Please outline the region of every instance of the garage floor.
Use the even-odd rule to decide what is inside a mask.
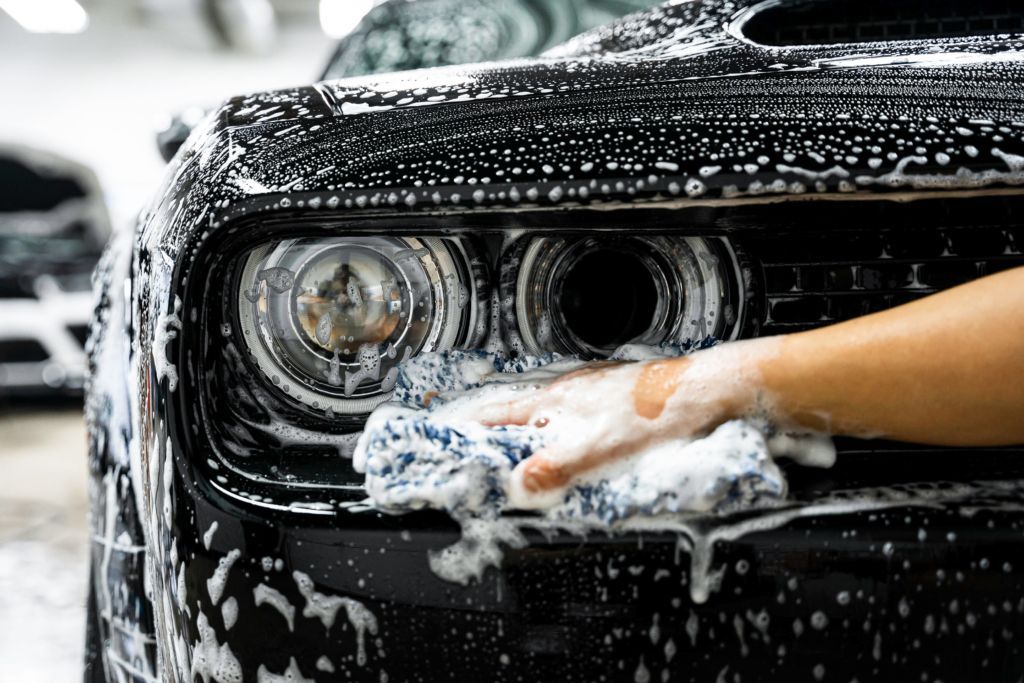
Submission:
[[[87,507],[85,434],[80,407],[70,403],[58,409],[14,409],[0,404],[0,681],[64,682],[81,680],[87,574]]]

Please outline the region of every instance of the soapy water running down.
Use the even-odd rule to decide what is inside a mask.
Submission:
[[[509,401],[526,386],[544,386],[585,365],[582,360],[554,355],[512,358],[498,352],[455,351],[423,354],[401,364],[393,401],[378,408],[370,417],[354,451],[354,465],[365,477],[369,508],[396,514],[425,509],[446,510],[461,527],[461,540],[429,555],[430,568],[442,579],[463,584],[482,579],[487,568],[501,565],[506,548],[524,548],[528,543],[524,530],[559,531],[585,536],[589,533],[666,532],[676,535],[677,561],[688,555],[690,596],[696,604],[706,602],[721,580],[723,568],[714,568],[715,545],[786,525],[800,518],[852,514],[906,506],[955,509],[967,517],[980,510],[1018,506],[1024,481],[930,482],[844,489],[789,499],[786,479],[775,459],[786,457],[803,466],[830,467],[837,455],[831,439],[822,434],[786,434],[761,421],[728,421],[703,438],[663,443],[577,477],[554,495],[528,495],[514,487],[512,472],[517,464],[544,446],[543,428],[511,426],[486,427],[473,419],[475,403]],[[624,346],[611,357],[615,360],[643,360],[679,356],[690,348]]]
[[[494,517],[508,509],[535,509],[553,518],[579,520],[596,526],[614,524],[633,517],[686,512],[724,513],[770,506],[786,498],[787,485],[774,457],[787,456],[804,465],[830,466],[836,453],[827,436],[779,434],[766,422],[738,420],[725,423],[704,438],[664,442],[580,477],[553,495],[526,494],[510,477],[513,467],[545,445],[543,429],[532,426],[484,426],[467,417],[481,403],[509,402],[523,393],[523,387],[543,386],[586,365],[583,361],[554,354],[511,359],[502,354],[479,351],[452,351],[420,355],[401,366],[394,403],[378,408],[368,422],[355,454],[355,467],[366,474],[367,489],[376,506],[393,512],[429,508],[444,510],[457,517]],[[680,355],[681,348],[627,346],[617,351],[612,360],[637,360]]]
[[[562,489],[548,494],[528,494],[512,480],[513,468],[545,445],[544,429],[533,426],[484,426],[470,417],[481,402],[507,402],[522,394],[523,388],[543,386],[586,365],[582,360],[556,355],[511,357],[481,350],[421,354],[401,365],[393,402],[379,407],[369,419],[354,453],[354,467],[365,474],[367,491],[375,508],[397,513],[429,508],[446,511],[463,526],[463,543],[446,554],[449,561],[470,549],[481,556],[469,562],[448,562],[443,554],[432,563],[442,576],[464,582],[501,558],[496,543],[518,546],[522,540],[501,514],[513,510],[531,510],[550,521],[606,530],[694,513],[718,515],[777,507],[787,499],[787,482],[775,458],[788,457],[802,465],[828,467],[835,461],[835,450],[829,437],[816,434],[786,434],[759,420],[728,421],[703,438],[663,442],[575,478]],[[645,347],[630,345],[616,351],[611,360],[647,360],[677,356],[688,350],[680,346]]]

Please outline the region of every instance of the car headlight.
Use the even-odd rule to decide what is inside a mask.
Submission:
[[[475,344],[482,331],[473,260],[464,243],[432,237],[353,237],[295,239],[258,247],[244,261],[238,291],[238,316],[245,343],[257,366],[277,389],[311,407],[340,414],[365,414],[387,398],[397,379],[397,363],[419,353]]]
[[[735,338],[752,317],[743,309],[756,281],[740,247],[724,237],[679,235],[666,232],[615,232],[574,224],[572,231],[489,228],[446,219],[445,233],[418,234],[419,224],[396,221],[373,233],[287,218],[277,222],[267,220],[229,234],[226,242],[205,244],[196,254],[181,308],[194,324],[183,325],[178,358],[184,364],[178,406],[184,413],[182,439],[202,439],[210,450],[200,461],[221,490],[265,504],[287,504],[301,488],[302,501],[324,506],[360,493],[362,478],[347,459],[368,413],[390,398],[402,360],[427,352],[504,345],[513,353],[573,353],[589,358],[605,357],[624,342],[653,344]],[[254,233],[265,236],[259,243],[247,244]]]
[[[513,343],[534,354],[550,351],[575,354],[588,358],[606,357],[618,347],[626,343],[651,344],[696,342],[706,338],[731,339],[738,333],[741,299],[737,293],[737,260],[727,240],[682,236],[595,236],[533,237],[521,242],[503,264],[501,283],[504,304],[505,323],[511,323]]]

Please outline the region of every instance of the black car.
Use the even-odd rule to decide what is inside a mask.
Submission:
[[[440,511],[388,516],[364,504],[365,492],[348,456],[367,413],[388,398],[398,362],[422,351],[488,345],[528,352],[560,351],[597,359],[622,342],[680,342],[707,337],[723,340],[809,329],[891,307],[1024,262],[1024,12],[1007,1],[691,0],[633,14],[531,59],[368,76],[234,98],[211,115],[175,158],[168,181],[135,233],[114,242],[102,261],[88,398],[93,537],[87,680],[248,681],[488,681],[1019,680],[1024,673],[1024,465],[1020,449],[927,449],[894,442],[844,440],[834,469],[790,472],[790,503],[775,510],[681,519],[650,528],[583,534],[522,515],[503,519],[526,537],[477,580],[450,584],[431,571],[430,554],[460,541],[460,528]],[[354,270],[367,278],[344,339],[319,335],[312,291],[351,285]],[[950,338],[950,358],[973,351]]]

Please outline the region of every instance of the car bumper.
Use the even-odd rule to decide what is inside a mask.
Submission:
[[[207,488],[195,487],[174,512],[184,598],[169,616],[179,636],[197,652],[213,638],[217,647],[227,646],[248,680],[263,671],[281,675],[294,665],[304,677],[316,680],[737,680],[965,680],[1017,680],[1024,672],[1024,485],[1009,477],[982,484],[932,482],[909,496],[908,482],[889,490],[864,485],[879,456],[866,456],[844,469],[793,485],[813,514],[773,513],[698,522],[677,529],[584,534],[523,524],[526,547],[506,550],[502,563],[466,586],[445,582],[430,568],[429,555],[460,540],[459,528],[445,515],[429,512],[394,517],[370,511],[310,515],[282,511],[253,514]],[[340,609],[329,628],[318,605],[335,597],[359,602],[375,616],[376,632],[364,631]],[[860,495],[836,491],[833,481],[860,477]],[[319,598],[303,596],[296,571],[311,578]],[[216,605],[217,570],[234,555]],[[901,467],[890,458],[889,481],[900,482]],[[277,607],[259,596],[270,589],[281,596]],[[983,456],[1011,466],[1006,455]],[[999,475],[1004,465],[992,464],[991,475]],[[957,466],[955,456],[939,468]]]

